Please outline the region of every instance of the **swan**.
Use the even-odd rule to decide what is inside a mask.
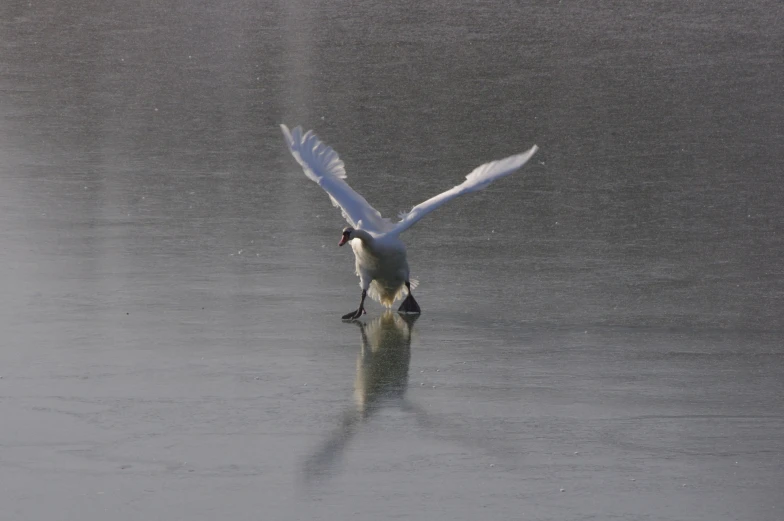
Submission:
[[[496,180],[513,173],[524,165],[538,150],[536,144],[525,152],[483,164],[467,175],[464,182],[413,207],[409,212],[401,213],[398,222],[394,223],[385,218],[345,182],[346,174],[344,163],[333,149],[320,141],[313,131],[303,132],[301,126],[291,130],[284,124],[280,125],[290,152],[303,169],[306,176],[327,192],[334,206],[339,207],[350,226],[343,229],[338,246],[350,243],[356,259],[356,274],[360,279],[361,297],[358,309],[342,316],[344,320],[358,319],[366,312],[364,306],[367,295],[389,309],[400,298],[406,296],[398,310],[402,313],[420,314],[421,310],[411,291],[418,284],[410,275],[405,246],[398,236],[435,209],[461,195],[482,190]]]

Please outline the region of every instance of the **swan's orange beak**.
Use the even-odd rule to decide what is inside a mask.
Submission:
[[[349,235],[347,232],[345,235],[344,233],[338,245],[341,246],[343,246],[349,239]]]

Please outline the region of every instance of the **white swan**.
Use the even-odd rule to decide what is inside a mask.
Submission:
[[[525,152],[479,166],[469,174],[464,182],[413,207],[409,212],[401,214],[398,223],[386,219],[344,181],[346,175],[344,164],[333,149],[320,141],[312,131],[303,134],[301,127],[297,127],[290,131],[286,125],[280,126],[292,154],[303,168],[306,175],[328,193],[334,205],[340,207],[343,215],[350,225],[343,230],[339,246],[350,241],[356,258],[356,273],[359,277],[362,290],[360,303],[357,310],[342,316],[346,320],[358,318],[365,313],[364,302],[367,295],[388,308],[403,295],[407,295],[398,311],[408,313],[420,313],[420,308],[411,293],[411,288],[416,286],[416,282],[410,279],[405,246],[397,236],[426,215],[445,203],[461,195],[481,190],[497,179],[509,175],[524,165],[539,148],[535,145]]]

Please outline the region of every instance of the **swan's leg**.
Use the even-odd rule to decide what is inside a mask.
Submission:
[[[406,280],[405,284],[408,291],[408,294],[399,308],[397,312],[405,313],[420,314],[421,310],[418,304],[411,293],[411,289],[410,282]]]
[[[367,312],[364,310],[364,303],[367,293],[364,289],[362,291],[360,304],[357,310],[353,312],[343,315],[342,319],[345,320],[357,319]]]

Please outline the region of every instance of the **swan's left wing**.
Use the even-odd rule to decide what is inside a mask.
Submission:
[[[290,131],[286,125],[281,124],[281,128],[287,143],[292,154],[302,167],[306,175],[324,189],[329,195],[333,205],[340,207],[344,218],[355,228],[361,228],[368,231],[381,233],[391,228],[391,223],[386,219],[344,181],[346,174],[344,164],[333,149],[320,141],[312,131],[303,134],[301,127],[297,127]]]
[[[538,147],[534,145],[528,151],[499,160],[484,164],[476,168],[467,176],[465,181],[449,190],[427,200],[415,206],[407,213],[401,215],[401,219],[390,232],[398,234],[412,226],[426,215],[447,202],[461,195],[482,190],[496,180],[511,174],[523,166],[537,151]]]

